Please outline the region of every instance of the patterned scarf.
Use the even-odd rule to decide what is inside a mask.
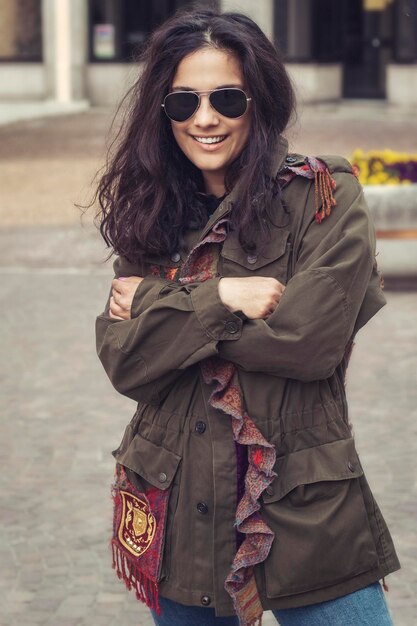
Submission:
[[[235,518],[235,527],[244,537],[232,563],[231,569],[225,581],[225,588],[233,600],[235,610],[239,618],[241,626],[255,626],[261,623],[263,610],[257,588],[253,569],[255,565],[264,561],[268,555],[275,535],[262,519],[259,513],[260,506],[259,499],[262,493],[269,485],[276,475],[273,469],[276,458],[275,448],[263,436],[244,409],[244,401],[235,365],[219,358],[210,358],[200,362],[204,383],[215,386],[208,402],[215,408],[220,410],[231,418],[233,436],[236,443],[248,448],[248,467],[246,472],[243,496],[238,503]],[[217,276],[217,265],[220,245],[227,237],[227,220],[222,220],[215,225],[210,233],[192,250],[178,274],[177,280],[181,284],[203,281]]]

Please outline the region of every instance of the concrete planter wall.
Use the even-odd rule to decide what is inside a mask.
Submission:
[[[375,185],[364,186],[364,192],[370,210],[373,217],[378,237],[377,242],[378,266],[385,278],[408,278],[417,279],[417,184],[395,186]]]

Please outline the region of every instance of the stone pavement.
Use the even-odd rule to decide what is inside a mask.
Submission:
[[[134,411],[134,403],[113,391],[94,353],[94,319],[104,306],[112,276],[110,264],[104,264],[105,250],[88,216],[80,227],[80,217],[71,202],[88,197],[89,182],[104,153],[104,130],[110,119],[109,111],[91,111],[71,117],[16,124],[0,128],[0,189],[1,306],[2,310],[0,376],[2,380],[0,454],[0,626],[151,626],[150,613],[129,594],[111,569],[108,545],[111,525],[111,503],[109,491],[113,470],[111,451],[118,445],[125,425]],[[416,458],[417,449],[416,324],[417,292],[387,292],[388,304],[358,335],[348,372],[347,390],[358,448],[369,481],[392,532],[403,568],[387,579],[390,590],[387,597],[396,626],[414,626],[417,622],[417,507]],[[376,127],[392,148],[415,150],[415,132],[393,120],[370,119],[367,111],[352,119],[346,135],[346,114],[336,111],[320,120],[320,114],[311,111],[319,152],[348,152],[363,137],[362,147],[374,147]],[[313,134],[312,125],[296,149],[312,151]],[[268,614],[264,626],[276,623]]]

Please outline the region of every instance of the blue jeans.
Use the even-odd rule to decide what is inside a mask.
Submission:
[[[274,610],[272,612],[280,626],[394,626],[391,619],[380,583],[377,582],[355,592],[333,600],[298,608]],[[225,617],[215,617],[215,609],[195,606],[188,606],[177,603],[166,598],[160,597],[161,616],[157,616],[155,611],[151,610],[154,621],[157,626],[240,626],[237,616]]]

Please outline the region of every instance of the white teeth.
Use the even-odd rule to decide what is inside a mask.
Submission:
[[[198,142],[207,144],[218,143],[224,140],[226,136],[223,136],[219,137],[212,137],[208,138],[198,137],[194,137]]]

